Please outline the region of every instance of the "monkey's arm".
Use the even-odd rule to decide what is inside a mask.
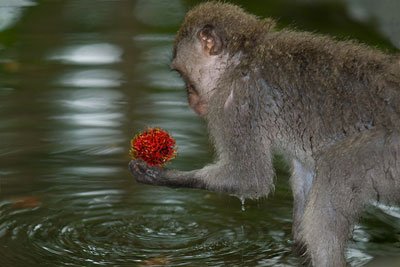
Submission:
[[[202,189],[220,193],[239,194],[240,188],[236,187],[230,180],[224,180],[217,176],[222,167],[217,164],[210,165],[198,170],[186,171],[181,171],[170,169],[154,166],[150,166],[142,161],[136,160],[132,160],[129,165],[131,174],[133,175],[137,182],[145,184],[153,185],[166,186],[176,188],[180,187]]]
[[[142,161],[132,160],[129,165],[131,173],[139,183],[171,187],[175,188],[179,187],[203,189],[220,193],[230,194],[242,197],[255,198],[266,196],[274,187],[273,183],[274,171],[270,153],[264,153],[262,158],[247,153],[246,160],[242,158],[235,160],[225,161],[221,160],[197,170],[187,171],[181,171],[152,166],[148,165]]]

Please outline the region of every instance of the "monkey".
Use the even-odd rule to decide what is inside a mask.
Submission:
[[[215,162],[197,170],[183,171],[148,165],[140,160],[132,160],[129,164],[130,172],[139,183],[177,188],[181,187],[201,189],[254,199],[267,196],[274,190],[275,171],[272,162],[274,156],[280,153],[289,164],[291,173],[290,183],[293,195],[293,220],[292,233],[293,239],[305,252],[313,266],[345,266],[346,262],[344,254],[346,244],[353,227],[367,206],[374,201],[391,204],[400,201],[400,55],[388,54],[354,41],[341,41],[319,34],[285,29],[277,30],[274,19],[257,17],[232,4],[217,2],[206,2],[198,5],[188,12],[175,38],[171,68],[179,72],[185,82],[189,107],[206,120],[211,141],[215,147],[216,155]]]

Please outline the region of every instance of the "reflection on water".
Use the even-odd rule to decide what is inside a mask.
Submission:
[[[67,73],[61,78],[59,83],[64,86],[81,87],[118,87],[121,81],[120,80],[121,76],[119,72],[113,70],[103,69],[92,69],[88,70],[84,70],[74,71],[70,73]]]
[[[255,220],[251,219],[258,211],[246,215],[239,209],[222,212],[216,212],[217,207],[213,204],[214,196],[204,200],[202,193],[195,193],[188,199],[186,193],[175,192],[173,197],[169,191],[155,189],[148,191],[137,192],[134,197],[121,190],[96,190],[66,194],[51,201],[33,208],[17,208],[9,201],[3,201],[0,205],[2,212],[2,218],[0,224],[0,238],[15,246],[29,246],[32,253],[10,254],[2,254],[2,260],[7,263],[30,262],[33,256],[42,259],[40,264],[83,264],[87,263],[106,264],[139,263],[155,258],[166,258],[176,266],[186,265],[197,262],[207,266],[217,266],[224,264],[242,263],[246,266],[273,264],[282,261],[282,256],[290,254],[290,244],[286,237],[290,228],[289,223],[284,229],[278,230],[274,220]],[[287,263],[296,264],[295,259],[288,259]],[[271,216],[279,217],[278,213],[270,213]],[[121,201],[129,204],[121,207]],[[149,197],[157,193],[157,198]]]
[[[174,35],[187,7],[196,1],[154,1],[108,0],[95,2],[74,0],[54,1],[1,0],[0,5],[0,266],[89,266],[96,265],[119,266],[294,266],[300,262],[292,253],[291,232],[291,198],[286,174],[279,172],[277,191],[268,200],[242,201],[232,197],[194,190],[179,190],[141,185],[134,182],[127,169],[129,140],[146,126],[159,126],[168,130],[177,140],[179,157],[171,163],[170,168],[189,169],[199,168],[212,160],[212,149],[208,143],[204,121],[188,109],[183,83],[176,73],[169,70]],[[390,257],[400,254],[400,217],[398,208],[376,204],[377,208],[366,214],[365,220],[356,227],[347,254],[353,266],[360,266],[378,256]],[[262,6],[257,2],[239,2],[253,12],[278,12],[284,15],[292,6],[287,4]],[[377,36],[376,32],[353,21],[349,26],[356,24],[371,36]]]
[[[76,64],[91,64],[95,65],[116,63],[121,61],[122,51],[121,49],[114,45],[109,44],[105,43],[99,43],[95,44],[91,44],[75,46],[65,48],[61,51],[55,52],[49,59],[65,61],[65,63]]]
[[[2,0],[0,3],[0,31],[1,31],[11,26],[16,22],[17,22],[23,11],[22,7],[26,7],[35,5],[37,4],[33,1],[27,0]]]

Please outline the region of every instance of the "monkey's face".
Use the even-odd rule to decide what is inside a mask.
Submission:
[[[176,45],[176,53],[170,68],[178,71],[185,81],[189,105],[196,113],[202,116],[206,115],[208,110],[207,107],[209,100],[217,86],[219,80],[227,68],[228,55],[224,50],[222,39],[221,39],[212,25],[206,25],[201,28],[193,32],[193,34],[179,41]]]

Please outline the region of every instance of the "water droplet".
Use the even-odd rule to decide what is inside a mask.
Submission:
[[[241,205],[241,209],[244,213],[245,209],[245,198],[244,197],[240,197]]]

